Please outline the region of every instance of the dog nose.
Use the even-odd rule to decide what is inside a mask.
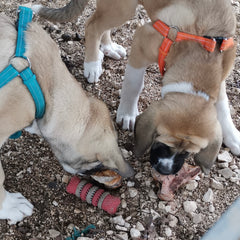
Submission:
[[[171,151],[170,147],[165,144],[158,142],[157,142],[153,144],[153,145],[150,152],[150,162],[152,166],[155,170],[161,174],[166,175],[175,174],[182,168],[185,159],[188,154],[186,153],[175,153]]]

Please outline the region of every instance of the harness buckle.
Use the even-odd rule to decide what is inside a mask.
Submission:
[[[27,57],[20,57],[13,56],[12,58],[11,56],[10,62],[15,69],[19,72],[21,72],[26,69],[29,68],[31,69],[31,62],[29,58]],[[27,66],[24,66],[24,68],[18,66],[18,67],[15,66],[18,60],[15,59],[18,59],[18,57],[20,61],[20,59],[26,60],[27,64]]]
[[[175,42],[178,32],[180,31],[178,27],[173,25],[171,25],[170,27],[169,25],[169,30],[167,38],[168,38],[172,41]]]

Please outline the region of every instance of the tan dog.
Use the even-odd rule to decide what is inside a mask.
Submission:
[[[117,122],[122,123],[125,130],[131,128],[135,125],[136,154],[143,154],[152,145],[151,160],[154,167],[160,172],[167,174],[175,173],[182,165],[184,157],[189,153],[196,153],[195,160],[205,172],[208,172],[216,157],[223,140],[234,154],[240,155],[240,136],[231,119],[225,87],[225,80],[233,65],[236,48],[232,47],[221,53],[220,48],[222,42],[218,41],[213,52],[209,52],[199,43],[191,40],[175,42],[178,31],[208,38],[220,37],[219,39],[234,37],[235,29],[235,17],[229,0],[204,0],[200,1],[180,0],[97,0],[97,7],[95,12],[86,24],[86,53],[84,67],[84,74],[90,82],[97,82],[102,70],[101,66],[102,56],[101,51],[106,55],[118,59],[126,54],[122,47],[111,41],[110,34],[111,28],[122,24],[134,14],[138,4],[143,4],[152,22],[140,27],[136,31],[121,93],[121,99],[117,114]],[[144,71],[149,64],[158,62],[159,48],[165,38],[152,26],[158,19],[171,27],[168,38],[175,40],[165,60],[166,73],[163,78],[162,100],[152,105],[141,115],[135,123],[135,118],[139,114],[137,105],[139,97],[144,85]],[[88,1],[84,0],[72,0],[66,7],[59,9],[48,9],[37,5],[32,8],[40,15],[52,21],[67,21],[79,15]]]
[[[132,168],[124,160],[117,144],[117,136],[107,108],[104,103],[96,99],[87,97],[80,85],[71,75],[62,61],[56,43],[35,23],[31,23],[26,33],[26,55],[31,61],[32,69],[35,74],[44,94],[46,103],[46,109],[43,118],[36,121],[28,130],[40,133],[49,143],[52,149],[59,161],[66,171],[75,174],[83,174],[100,167],[116,170],[120,174],[125,177],[131,176],[133,172]],[[32,124],[35,117],[35,106],[31,96],[21,79],[17,77],[0,89],[0,147],[11,134]],[[24,216],[31,215],[33,206],[21,194],[10,193],[4,190],[3,184],[4,180],[4,173],[0,162],[0,219],[10,219],[11,224],[21,220]],[[8,65],[15,50],[16,35],[17,33],[14,23],[6,16],[0,14],[0,72]],[[28,62],[23,59],[15,58],[10,62],[20,71],[26,67]]]

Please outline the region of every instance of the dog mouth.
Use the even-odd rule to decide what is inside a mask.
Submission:
[[[95,181],[103,185],[107,188],[114,189],[120,187],[122,184],[122,176],[119,174],[118,174],[117,170],[107,169],[103,164],[99,164],[98,166],[92,169],[84,171],[85,172],[78,172],[78,175],[85,176],[89,177]]]

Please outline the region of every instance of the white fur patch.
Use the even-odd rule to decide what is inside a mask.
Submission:
[[[101,51],[105,54],[104,55],[112,58],[116,60],[118,60],[125,57],[126,56],[126,52],[125,48],[124,48],[120,45],[119,45],[116,43],[112,42],[111,44],[105,45],[101,44],[101,48],[100,46]]]
[[[145,68],[142,68],[138,69],[134,68],[128,64],[127,64],[126,68],[125,77],[122,88],[121,93],[121,97],[120,104],[117,111],[117,116],[116,121],[121,124],[122,122],[122,128],[125,129],[131,129],[133,130],[135,123],[135,119],[138,114],[139,114],[138,107],[138,101],[139,97],[144,85],[144,76]]]
[[[39,13],[40,10],[43,6],[39,4],[40,5],[34,5],[30,8],[32,9],[34,13]]]
[[[102,72],[102,61],[104,56],[102,52],[99,49],[99,56],[97,61],[88,62],[84,62],[84,75],[87,79],[89,83],[95,83],[99,81],[99,77],[101,76]]]
[[[26,131],[32,134],[36,134],[40,136],[42,135],[38,127],[36,120],[34,120],[32,124],[32,125],[29,126],[24,129]]]
[[[32,214],[33,208],[33,206],[22,194],[18,193],[10,193],[6,191],[5,199],[4,200],[2,204],[2,208],[0,211],[0,219],[7,219],[9,220],[9,224],[14,224],[22,220],[24,217],[33,215]]]
[[[177,93],[183,93],[190,94],[202,97],[207,101],[209,101],[209,96],[205,93],[201,91],[195,91],[193,88],[192,84],[188,82],[179,82],[181,83],[176,83],[168,84],[162,87],[161,93],[162,99],[168,93],[176,92]]]
[[[227,95],[225,91],[225,83],[222,83],[221,96],[221,98],[217,101],[216,106],[218,119],[220,123],[222,128],[223,140],[224,144],[230,148],[232,153],[236,155],[240,155],[240,133],[235,127],[231,117]]]

